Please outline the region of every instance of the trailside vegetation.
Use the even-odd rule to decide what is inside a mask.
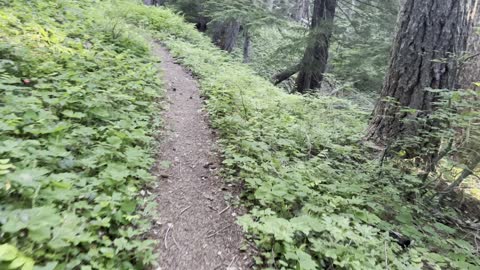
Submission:
[[[42,270],[65,269],[142,269],[154,262],[153,241],[144,239],[143,233],[148,232],[150,221],[143,212],[153,207],[141,195],[143,186],[153,179],[149,171],[152,164],[152,118],[157,110],[155,100],[162,93],[154,60],[150,57],[148,43],[111,10],[112,6],[109,2],[102,4],[95,1],[29,1],[15,0],[0,4],[0,269]]]
[[[183,17],[168,8],[151,7],[129,0],[102,1],[86,0],[31,1],[17,0],[9,2],[0,0],[0,204],[0,269],[45,270],[76,269],[147,269],[155,263],[155,243],[148,236],[154,206],[142,190],[151,182],[152,148],[157,102],[162,88],[145,38],[153,37],[163,42],[183,65],[190,69],[199,81],[212,124],[219,132],[223,161],[223,175],[234,185],[241,185],[244,192],[240,199],[249,212],[238,219],[257,251],[255,258],[256,267],[262,269],[480,269],[478,211],[450,194],[463,182],[471,179],[475,169],[463,162],[472,142],[478,142],[479,98],[475,90],[424,89],[436,96],[432,103],[435,108],[427,117],[435,125],[422,125],[418,133],[429,135],[399,142],[403,147],[434,139],[438,154],[434,165],[419,173],[416,158],[410,157],[405,149],[380,152],[362,140],[372,111],[351,100],[310,92],[304,95],[290,94],[255,73],[254,69],[269,69],[248,51],[251,67],[240,63],[236,57],[215,47],[209,37],[199,32],[208,28],[202,1],[176,0],[173,6],[189,8],[184,17],[196,21],[196,25],[185,22]],[[271,1],[259,6],[257,17],[239,16],[245,9],[231,10],[225,20],[234,19],[251,30],[257,18],[268,18],[277,9],[303,23],[308,19],[308,1]],[[345,9],[346,1],[337,1],[337,13],[351,20],[368,21],[368,10],[383,7],[377,1],[357,0],[348,3],[357,8]],[[356,78],[373,78],[376,82],[385,64],[380,61],[368,65]],[[353,48],[361,38],[357,38],[339,51],[360,60],[369,47]],[[308,27],[306,31],[294,33],[277,28],[271,39],[309,35]],[[385,51],[388,34],[380,31],[377,38]],[[305,51],[295,50],[287,59],[300,59]],[[287,2],[298,7],[298,12],[287,12]],[[266,26],[255,28],[256,34],[265,35]],[[259,41],[251,35],[254,44],[270,45],[267,40]],[[342,76],[348,75],[348,68],[338,64]],[[335,40],[334,48],[340,48],[345,40]],[[275,47],[259,53],[275,54]],[[412,7],[423,3],[408,0]],[[282,70],[283,61],[274,69]],[[398,108],[408,113],[412,108]],[[377,83],[369,81],[366,88]]]
[[[214,48],[209,39],[196,31],[193,26],[182,23],[168,10],[133,6],[124,12],[129,22],[143,26],[167,45],[177,58],[199,78],[213,125],[221,132],[221,142],[224,155],[224,174],[234,183],[243,182],[245,190],[243,197],[250,212],[239,220],[259,249],[256,261],[260,268],[281,269],[477,269],[480,265],[475,245],[475,234],[456,211],[446,209],[440,211],[429,203],[432,192],[426,189],[426,183],[400,159],[377,157],[370,148],[362,145],[361,138],[368,122],[369,111],[362,110],[350,101],[329,97],[290,95],[257,76],[247,67],[236,62],[226,53]],[[432,117],[453,119],[454,112],[473,106],[458,94],[450,96],[448,91],[437,107],[445,106]],[[454,119],[464,119],[468,123],[476,114],[468,114]],[[443,130],[451,135],[457,127],[449,126]],[[464,92],[469,96],[476,93]]]

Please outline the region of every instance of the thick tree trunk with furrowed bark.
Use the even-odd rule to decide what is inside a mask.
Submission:
[[[473,9],[470,15],[474,22],[474,27],[468,39],[466,59],[467,60],[462,66],[459,78],[459,86],[463,89],[471,89],[478,90],[480,88],[473,83],[480,82],[480,14],[479,10],[480,1],[476,0],[477,7]],[[465,179],[473,173],[480,162],[480,141],[477,140],[480,138],[480,123],[473,123],[470,127],[462,131],[462,137],[465,139],[463,148],[465,149],[464,152],[459,155],[462,163],[466,165],[466,167],[459,178],[447,189],[447,193],[458,187]],[[480,110],[480,108],[472,108],[469,110]]]
[[[333,29],[333,25],[337,1],[335,0],[315,0],[310,33],[303,59],[302,60],[299,73],[296,82],[296,87],[298,92],[303,93],[310,89],[320,88],[323,78],[323,74],[326,70],[327,66],[329,45]]]
[[[476,3],[477,6],[471,11],[470,16],[474,21],[474,27],[471,34],[469,35],[467,49],[467,56],[466,54],[467,61],[462,66],[459,78],[459,84],[461,88],[468,89],[474,88],[474,85],[471,84],[475,82],[480,82],[480,13],[478,10],[480,4],[478,0]]]
[[[392,141],[398,138],[417,135],[418,127],[414,122],[408,121],[427,116],[434,110],[434,102],[437,97],[435,93],[430,92],[427,88],[438,89],[453,89],[455,85],[458,71],[458,57],[464,53],[471,24],[471,20],[468,15],[472,7],[472,0],[407,0],[402,10],[391,56],[390,64],[381,94],[373,113],[373,118],[368,129],[366,139],[380,145],[387,145]],[[414,112],[405,112],[400,110],[405,106],[416,111]],[[386,101],[387,97],[391,101]]]

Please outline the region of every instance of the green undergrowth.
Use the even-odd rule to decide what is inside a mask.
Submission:
[[[150,181],[152,116],[156,113],[154,99],[158,96],[159,82],[147,45],[140,34],[145,30],[166,44],[175,56],[199,78],[213,126],[220,131],[225,176],[230,180],[245,182],[244,202],[250,211],[238,220],[261,251],[255,259],[261,269],[480,269],[480,262],[473,244],[473,236],[445,223],[445,215],[413,202],[420,182],[417,178],[386,163],[382,165],[359,143],[369,114],[346,100],[328,97],[289,95],[254,74],[252,70],[215,48],[208,39],[170,10],[143,6],[133,1],[16,0],[0,2],[0,130],[0,269],[50,269],[143,269],[154,260],[152,241],[143,239],[150,223],[143,212],[153,207],[138,196],[140,189]],[[389,235],[390,230],[399,232],[416,241],[404,250]]]
[[[0,1],[0,255],[0,269],[44,270],[77,269],[142,269],[154,261],[153,242],[143,238],[151,223],[144,215],[153,206],[139,195],[142,189],[152,178],[149,170],[153,162],[151,134],[153,130],[152,116],[156,114],[155,98],[159,96],[161,87],[148,45],[136,30],[110,12],[111,4],[96,1],[52,0]]]
[[[224,173],[231,180],[245,182],[245,203],[251,211],[239,220],[262,252],[255,259],[260,268],[279,269],[479,269],[480,261],[472,244],[473,237],[441,222],[442,216],[412,202],[407,195],[415,197],[415,190],[421,183],[417,178],[386,163],[380,166],[378,161],[361,146],[360,141],[369,115],[346,100],[328,97],[317,98],[286,94],[255,74],[249,68],[236,62],[210,44],[208,38],[197,32],[171,11],[157,8],[133,5],[121,11],[128,21],[149,30],[167,46],[175,56],[199,78],[213,125],[221,132],[221,143],[224,154]],[[400,232],[416,242],[404,249],[388,235],[390,231]]]

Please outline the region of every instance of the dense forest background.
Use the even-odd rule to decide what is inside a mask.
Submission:
[[[331,24],[327,30],[330,62],[325,61],[319,72],[328,74],[324,88],[327,93],[340,88],[339,94],[345,91],[350,93],[359,91],[365,94],[378,92],[381,87],[388,62],[389,53],[394,36],[395,24],[400,8],[399,1],[390,0],[384,1],[329,1],[316,2],[308,0],[290,1],[198,1],[178,0],[153,2],[146,0],[146,4],[169,5],[180,11],[188,20],[196,24],[198,29],[207,33],[218,47],[233,54],[240,60],[251,65],[260,75],[279,83],[285,80],[282,85],[291,92],[296,91],[302,92],[302,89],[296,89],[294,79],[289,78],[300,70],[298,65],[301,61],[309,44],[317,40],[320,33],[314,33],[310,30],[313,21],[317,21],[321,28],[325,28],[324,20]],[[321,5],[326,5],[331,18],[323,18],[322,11],[314,10],[317,5],[319,10]],[[311,63],[312,67],[319,63]]]
[[[387,148],[399,142],[391,138],[403,140],[423,140],[423,142],[409,142],[411,150],[429,152],[427,175],[438,164],[443,154],[437,150],[448,135],[430,134],[425,138],[411,138],[422,132],[431,133],[438,128],[438,121],[463,126],[455,119],[431,120],[419,119],[440,107],[439,97],[455,89],[475,89],[479,74],[477,69],[478,37],[476,26],[479,20],[477,1],[471,1],[460,6],[449,6],[443,9],[438,2],[418,6],[412,2],[390,0],[386,1],[313,1],[307,0],[283,1],[197,1],[179,0],[153,1],[145,0],[146,4],[171,6],[182,13],[187,20],[195,24],[197,29],[208,34],[215,45],[231,54],[240,61],[249,65],[261,76],[281,86],[291,93],[305,93],[344,97],[369,110],[378,101],[366,138]],[[457,138],[451,139],[463,141],[465,148],[456,152],[471,151],[473,137]],[[475,123],[470,122],[466,132],[471,136],[476,133]],[[478,158],[474,157],[466,170],[472,170],[478,165]],[[400,100],[400,104],[393,105],[383,99],[388,97]],[[410,115],[406,114],[395,117],[402,110],[419,110]],[[418,121],[427,121],[427,127],[420,127]],[[422,148],[434,141],[433,149]],[[393,118],[385,121],[385,110]],[[446,152],[453,152],[448,142]],[[454,95],[470,95],[466,91]],[[474,108],[476,104],[463,105]],[[406,138],[397,133],[407,133]],[[404,121],[416,122],[410,125]]]

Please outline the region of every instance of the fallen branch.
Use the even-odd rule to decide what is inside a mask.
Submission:
[[[277,74],[272,77],[272,80],[275,86],[282,82],[286,80],[292,76],[296,73],[300,71],[300,64],[298,64],[288,68],[284,71]]]
[[[232,266],[235,261],[237,257],[238,256],[234,256],[234,257],[227,267],[228,270],[231,266]]]
[[[180,213],[176,216],[175,220],[176,219],[179,217],[185,212],[193,206],[191,205],[187,207],[180,211]]]
[[[172,234],[172,236],[174,243],[177,247],[179,250],[180,248],[180,247],[176,240],[174,236],[174,234]]]
[[[224,231],[233,225],[234,224],[231,224],[215,232],[208,235],[207,236],[206,238],[209,238],[214,236]]]
[[[230,208],[230,205],[228,206],[217,214],[221,215],[222,214]]]
[[[480,155],[478,155],[462,172],[460,176],[451,184],[443,191],[438,193],[440,194],[439,201],[442,202],[448,194],[452,192],[458,187],[462,184],[465,179],[472,175],[474,175],[474,171],[479,164],[480,162]]]

